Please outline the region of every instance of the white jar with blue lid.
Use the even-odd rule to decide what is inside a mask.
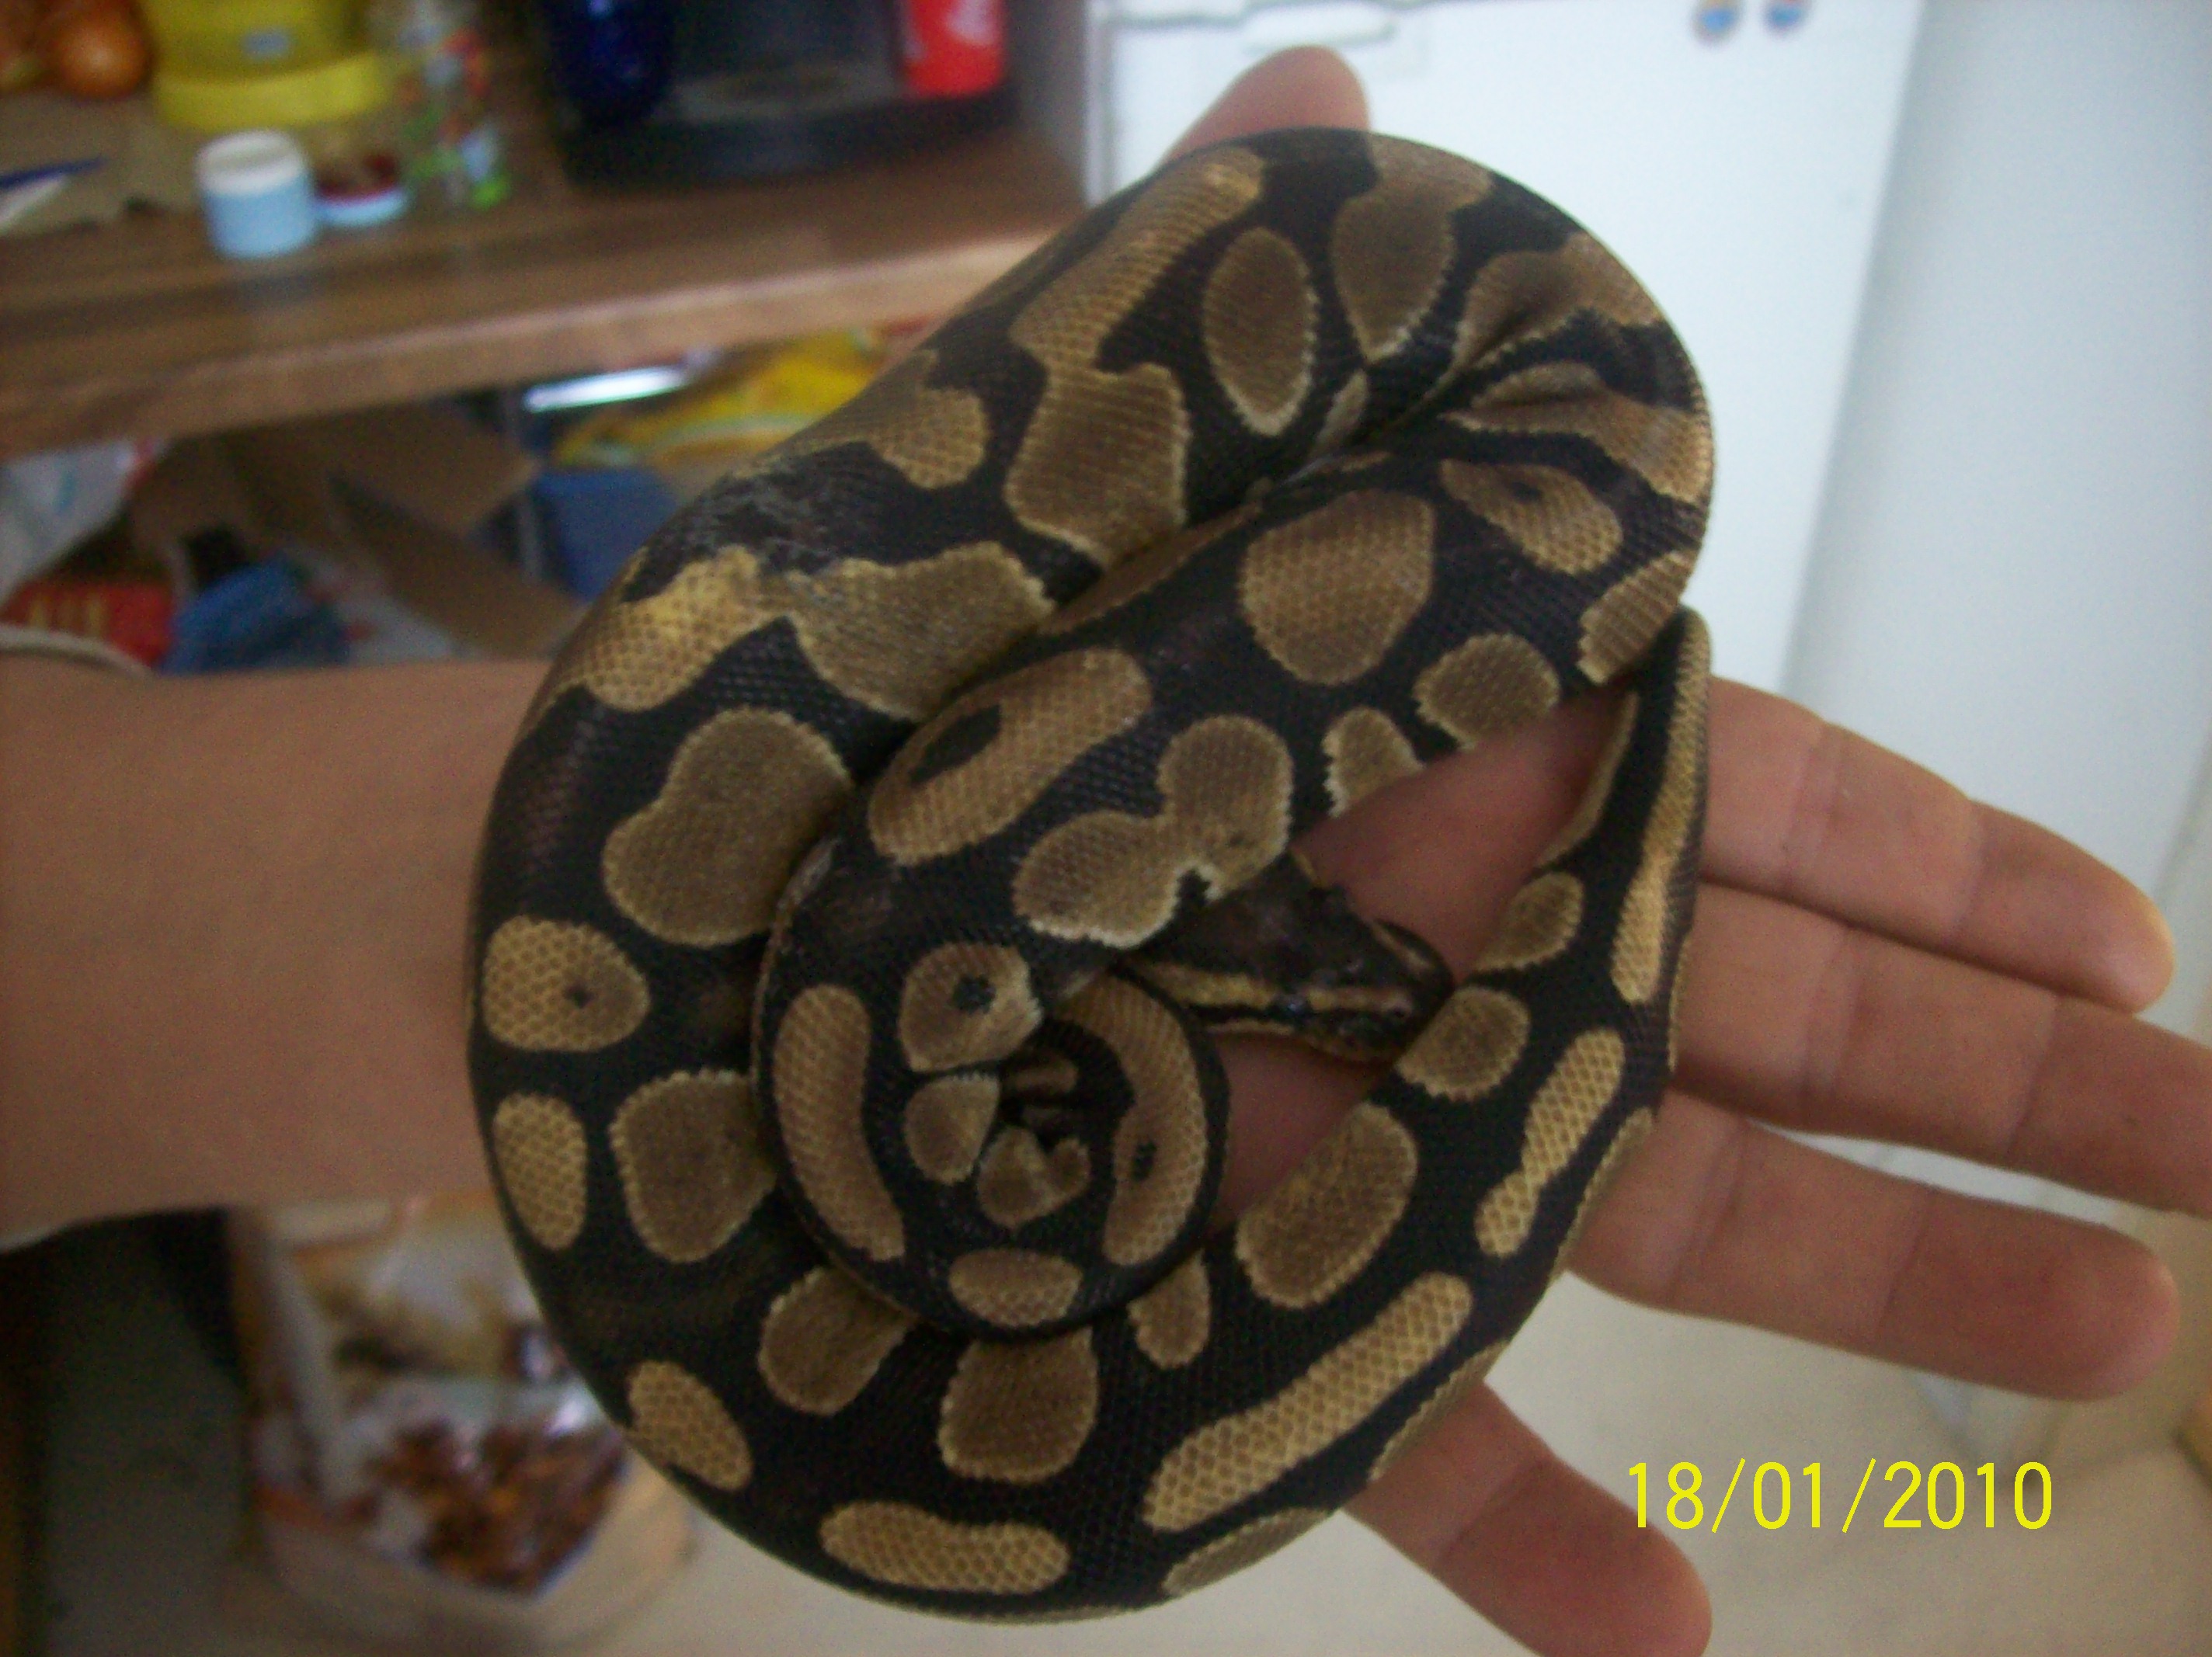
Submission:
[[[313,240],[318,226],[312,176],[302,148],[289,135],[277,130],[247,130],[214,139],[198,152],[195,169],[210,238],[218,251],[235,259],[270,257],[294,251]]]

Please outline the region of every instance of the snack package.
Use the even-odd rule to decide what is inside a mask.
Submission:
[[[868,383],[897,349],[898,331],[861,330],[823,332],[740,354],[714,373],[676,392],[636,405],[616,405],[587,416],[562,434],[551,453],[557,467],[647,465],[660,475],[680,502],[696,494],[732,465],[773,446],[835,410]]]
[[[358,1631],[437,1647],[523,1650],[580,1636],[627,1612],[670,1575],[690,1548],[689,1504],[624,1446],[547,1333],[488,1195],[412,1201],[302,1205],[236,1217],[232,1224],[237,1313],[252,1393],[249,1458],[258,1529],[276,1575],[293,1592]]]

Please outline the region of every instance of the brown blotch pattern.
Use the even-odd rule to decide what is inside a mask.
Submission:
[[[1476,1352],[1435,1389],[1384,1446],[1367,1475],[1370,1484],[1383,1477],[1427,1431],[1467,1398],[1483,1381],[1507,1344],[1502,1339]]]
[[[965,1179],[972,1170],[997,1113],[1000,1095],[1000,1083],[994,1076],[983,1074],[935,1077],[915,1090],[908,1102],[902,1120],[903,1137],[909,1155],[924,1176],[938,1183],[952,1186]]]
[[[790,1169],[817,1215],[848,1246],[880,1262],[897,1259],[905,1251],[903,1223],[867,1146],[862,1117],[871,1024],[865,1005],[850,991],[835,985],[817,985],[803,992],[788,1007],[775,1039],[775,1059],[778,1121]]]
[[[1332,802],[1338,811],[1345,810],[1368,795],[1420,769],[1419,760],[1405,734],[1379,709],[1362,707],[1350,710],[1333,723],[1322,739]]]
[[[1111,373],[1096,367],[1103,342],[1178,256],[1211,230],[1229,222],[1259,198],[1265,173],[1259,157],[1249,150],[1228,147],[1208,151],[1170,169],[1132,204],[1098,246],[1042,290],[1012,322],[1008,336],[1044,367],[1046,383],[1000,494],[1018,520],[1033,531],[1058,538],[1106,565],[1182,526],[1188,422],[1181,389],[1171,370],[1155,362]]]
[[[1079,1329],[1048,1340],[1013,1344],[976,1341],[963,1351],[943,1399],[939,1433],[939,1448],[945,1468],[965,1478],[1033,1484],[1054,1477],[1073,1463],[1091,1434],[1097,1415],[1099,1377],[1089,1330]]]
[[[1164,1580],[1163,1591],[1170,1597],[1186,1594],[1232,1575],[1288,1545],[1331,1516],[1327,1510],[1292,1507],[1258,1519],[1200,1548],[1171,1568]]]
[[[775,1300],[764,1320],[757,1364],[767,1388],[781,1404],[803,1412],[826,1417],[838,1413],[857,1398],[916,1320],[911,1314],[879,1298],[835,1267],[817,1267]]]
[[[1509,901],[1474,968],[1479,974],[1534,966],[1556,956],[1571,945],[1582,922],[1584,895],[1582,882],[1571,873],[1554,871],[1537,875],[1523,884]]]
[[[1379,182],[1340,209],[1331,234],[1331,269],[1354,337],[1370,362],[1398,349],[1436,300],[1456,245],[1449,215],[1483,198],[1492,186],[1492,176],[1470,162],[1431,150],[1417,149],[1382,141],[1370,145]]]
[[[1646,326],[1662,321],[1660,312],[1641,284],[1595,239],[1578,231],[1554,252],[1520,252],[1499,255],[1486,264],[1470,285],[1464,302],[1455,354],[1455,367],[1464,370],[1508,346],[1521,346],[1550,334],[1577,313],[1588,311],[1622,327]]]
[[[1173,918],[1185,874],[1196,871],[1218,897],[1249,880],[1281,853],[1289,839],[1292,762],[1282,739],[1263,725],[1238,714],[1206,719],[1175,737],[1164,754],[1156,777],[1164,802],[1158,814],[1146,818],[1113,810],[1091,812],[1048,830],[1024,858],[1012,884],[1014,908],[1033,928],[1053,936],[1133,949],[1158,933]]]
[[[1211,1289],[1203,1253],[1194,1253],[1148,1291],[1128,1303],[1127,1309],[1136,1344],[1148,1360],[1161,1369],[1177,1369],[1194,1360],[1204,1349],[1211,1333]]]
[[[1201,335],[1216,379],[1245,423],[1264,435],[1279,435],[1288,427],[1304,402],[1310,386],[1317,301],[1304,258],[1291,243],[1273,231],[1255,227],[1233,241],[1209,276],[1201,301]]]
[[[863,1576],[892,1586],[933,1591],[1012,1594],[1040,1593],[1064,1576],[1071,1559],[1067,1546],[1047,1529],[1023,1523],[965,1524],[902,1502],[865,1502],[842,1506],[825,1519],[819,1533],[822,1548],[831,1557]]]
[[[1400,1222],[1415,1181],[1419,1162],[1413,1137],[1384,1108],[1370,1101],[1358,1104],[1283,1181],[1243,1213],[1236,1229],[1235,1251],[1254,1290],[1264,1301],[1285,1308],[1302,1309],[1322,1303],[1358,1275]]]
[[[744,1435],[711,1388],[681,1366],[665,1361],[648,1360],[631,1370],[626,1389],[630,1414],[630,1434],[647,1454],[665,1466],[679,1469],[718,1489],[732,1491],[747,1484],[752,1472],[752,1457]]]
[[[882,373],[857,397],[764,454],[740,464],[734,475],[744,476],[773,470],[804,456],[847,444],[861,444],[875,452],[918,488],[940,489],[966,481],[986,456],[989,434],[988,416],[981,399],[966,389],[930,386],[927,381],[937,361],[937,352],[924,346]]]
[[[1572,1254],[1587,1224],[1620,1174],[1655,1127],[1656,1112],[1644,1108],[1629,1115],[1621,1125],[1579,1199],[1577,1208],[1552,1264],[1551,1277],[1554,1282],[1570,1268]]]
[[[1710,639],[1700,618],[1689,618],[1659,791],[1645,823],[1639,863],[1624,901],[1612,956],[1611,974],[1615,986],[1627,1002],[1641,1005],[1656,992],[1664,962],[1669,889],[1677,865],[1685,855],[1696,856],[1690,836],[1705,790]]]
[[[1623,537],[1620,519],[1609,506],[1569,471],[1540,465],[1474,464],[1449,458],[1440,464],[1440,479],[1445,489],[1469,510],[1499,529],[1522,555],[1542,568],[1568,574],[1583,574],[1601,568],[1620,550]]]
[[[1069,633],[1128,603],[1166,579],[1206,547],[1241,528],[1256,514],[1256,507],[1248,503],[1176,533],[1113,567],[1085,592],[1059,610],[1037,629],[1041,636],[1050,637]]]
[[[1047,1049],[1033,1049],[1018,1056],[1005,1073],[1006,1088],[1011,1092],[1066,1094],[1074,1090],[1080,1080],[1080,1073],[1073,1061],[1062,1053]]]
[[[609,1132],[632,1225],[646,1245],[663,1258],[679,1264],[699,1260],[715,1252],[742,1226],[774,1185],[774,1172],[761,1143],[749,1082],[733,1071],[709,1071],[668,1076],[640,1088],[618,1108]]]
[[[659,706],[686,689],[722,651],[770,619],[744,600],[741,571],[754,567],[750,554],[732,549],[684,566],[662,589],[635,601],[617,598],[588,614],[532,703],[530,724],[568,689],[581,684],[602,704],[621,711],[636,712]],[[622,592],[635,564],[635,558],[616,580],[613,592]]]
[[[1059,1016],[1091,1033],[1109,1046],[1128,1081],[1133,1102],[1116,1126],[1112,1159],[1114,1184],[1100,1244],[1107,1259],[1126,1268],[1154,1259],[1175,1240],[1200,1195],[1208,1163],[1204,1096],[1197,1068],[1182,1028],[1160,1004],[1121,980],[1102,976],[1059,1009]]]
[[[1133,725],[1152,706],[1151,686],[1136,662],[1119,651],[1088,648],[1048,659],[965,694],[908,740],[876,786],[869,801],[868,822],[872,840],[888,856],[909,865],[957,852],[1010,826],[1081,754]],[[926,771],[939,740],[977,719],[995,722],[988,742],[955,763]]]
[[[811,666],[844,695],[895,718],[920,719],[953,689],[1035,628],[1051,610],[1043,591],[1012,554],[995,543],[979,541],[895,566],[849,557],[823,571],[775,570],[743,546],[732,546],[686,566],[653,595],[593,611],[533,704],[533,717],[571,684],[582,684],[609,707],[635,712],[659,705],[688,688],[718,655],[741,639],[778,621],[787,621]]]
[[[503,1101],[493,1116],[491,1136],[494,1159],[502,1187],[517,1217],[531,1236],[546,1249],[558,1251],[568,1247],[580,1234],[586,1215],[586,1137],[579,1118],[565,1102],[547,1096],[518,1095]]]
[[[1285,1474],[1358,1429],[1448,1346],[1464,1326],[1474,1304],[1468,1284],[1449,1274],[1431,1273],[1417,1279],[1365,1326],[1316,1358],[1305,1372],[1279,1392],[1252,1407],[1200,1426],[1168,1453],[1149,1484],[1141,1510],[1144,1522],[1157,1532],[1191,1529],[1266,1490]]]
[[[1240,610],[1261,646],[1286,671],[1312,684],[1344,685],[1378,665],[1429,598],[1433,572],[1434,509],[1411,495],[1381,490],[1362,490],[1335,497],[1310,513],[1258,536],[1244,551],[1237,584]]]
[[[630,710],[654,706],[688,686],[720,650],[774,622],[787,621],[814,670],[845,695],[893,718],[920,719],[936,707],[952,689],[1036,627],[1051,609],[1043,591],[1012,554],[995,543],[979,541],[895,566],[851,557],[820,572],[772,569],[744,547],[732,547],[684,568],[660,593],[607,610],[571,664],[565,657],[556,678],[586,683],[608,705]]]
[[[1310,460],[1317,460],[1337,453],[1357,431],[1366,414],[1370,395],[1369,378],[1364,370],[1355,372],[1338,390],[1318,431]]]
[[[726,944],[767,929],[786,875],[849,791],[850,781],[836,751],[812,729],[779,712],[741,707],[718,714],[686,737],[671,763],[665,785],[652,803],[614,828],[602,854],[603,884],[618,908],[644,930],[670,942],[700,946]]]
[[[1519,371],[1492,384],[1470,409],[1446,416],[1470,429],[1572,434],[1588,439],[1662,495],[1686,502],[1702,501],[1710,494],[1712,468],[1711,431],[1701,415],[1637,401],[1609,387],[1591,365],[1577,362],[1551,362]]]
[[[1058,1319],[1068,1311],[1081,1284],[1080,1269],[1060,1257],[1029,1250],[1002,1248],[971,1251],[955,1260],[947,1273],[947,1287],[953,1299],[967,1312],[994,1326],[1009,1329],[1028,1328]]]
[[[1007,946],[968,942],[943,944],[926,956],[908,972],[902,993],[897,1035],[908,1067],[923,1075],[998,1060],[1012,1054],[1042,1022],[1044,1014],[1035,996],[1028,965],[1019,952]]]
[[[1689,957],[1692,952],[1692,936],[1686,933],[1682,939],[1673,982],[1669,991],[1667,1060],[1669,1078],[1679,1071],[1686,985],[1689,977]]]
[[[1477,635],[1442,655],[1420,674],[1415,683],[1416,702],[1424,718],[1448,733],[1464,748],[1528,724],[1556,706],[1559,692],[1557,676],[1538,649],[1516,635],[1503,633]]]
[[[1583,615],[1578,665],[1593,683],[1603,683],[1637,659],[1674,613],[1692,569],[1692,558],[1680,552],[1668,554],[1627,576],[1594,602]]]
[[[1407,1078],[1439,1097],[1458,1103],[1474,1103],[1489,1094],[1512,1071],[1525,1045],[1532,1021],[1525,1004],[1505,992],[1477,985],[1466,985],[1455,992],[1399,1060],[1396,1069]]]
[[[1475,1215],[1474,1231],[1483,1252],[1492,1258],[1504,1258],[1517,1251],[1526,1241],[1545,1189],[1579,1150],[1618,1091],[1626,1054],[1621,1036],[1609,1027],[1583,1032],[1574,1039],[1536,1093],[1525,1122],[1520,1164],[1486,1195]]]
[[[605,1047],[629,1035],[643,1020],[651,1003],[646,980],[612,939],[589,926],[516,916],[500,925],[485,946],[478,1011],[491,1036],[513,1047],[531,1051],[588,1052]]]
[[[1027,1127],[1012,1126],[1001,1132],[990,1144],[977,1173],[976,1199],[984,1214],[997,1224],[1011,1231],[1054,1211],[1081,1194],[1090,1183],[1090,1150],[1079,1138],[1063,1138],[1048,1153]]]
[[[892,717],[917,720],[933,712],[955,689],[1036,628],[1052,608],[1041,586],[1006,549],[993,542],[965,543],[915,561],[890,566],[854,558],[816,576],[797,574],[761,577],[757,604],[790,619],[809,662],[823,678],[851,699]]]

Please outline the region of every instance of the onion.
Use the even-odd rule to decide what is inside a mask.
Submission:
[[[50,18],[44,44],[46,58],[53,80],[63,90],[82,99],[118,98],[136,90],[146,77],[151,56],[144,34],[132,13],[118,4],[73,5]]]

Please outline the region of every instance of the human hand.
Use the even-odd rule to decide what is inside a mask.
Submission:
[[[1923,1145],[2148,1205],[2212,1215],[2212,1053],[2127,1017],[2156,996],[2171,970],[2171,941],[2148,900],[2084,853],[1780,699],[1721,682],[1712,696],[1712,788],[1684,1007],[1681,1065],[1649,1140],[1590,1220],[1571,1264],[1594,1284],[1640,1303],[1744,1323],[1976,1381],[2059,1397],[2100,1397],[2140,1380],[2171,1342],[2176,1314],[2172,1284],[2148,1250],[2106,1229],[1947,1193],[1868,1169],[1771,1132],[1772,1126]],[[1481,1388],[1354,1503],[1352,1511],[1498,1626],[1543,1653],[1695,1652],[1705,1644],[1711,1614],[1693,1569],[1669,1540],[1557,1459],[1492,1391]],[[1366,912],[1420,931],[1460,973],[1580,791],[1604,732],[1604,707],[1594,700],[1392,787],[1308,838],[1308,855]],[[1225,1043],[1235,1099],[1224,1208],[1237,1210],[1288,1172],[1373,1078],[1273,1041]],[[1250,72],[1187,134],[1182,149],[1284,124],[1364,124],[1364,98],[1340,59],[1312,50],[1280,55]]]

